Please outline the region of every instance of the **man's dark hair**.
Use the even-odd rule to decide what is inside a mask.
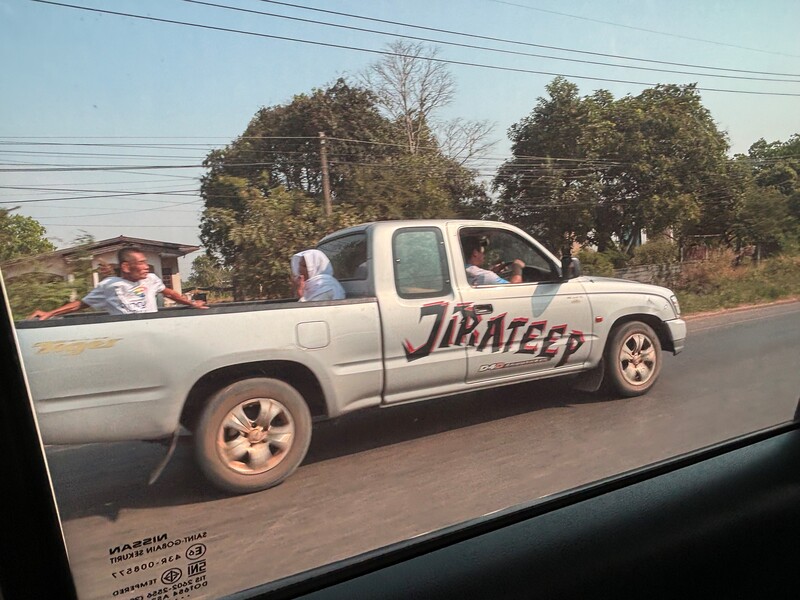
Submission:
[[[474,236],[466,236],[462,238],[462,248],[465,261],[469,261],[472,257],[473,251],[478,250],[485,247],[486,243],[485,238]]]
[[[118,259],[118,265],[120,265],[124,262],[131,262],[132,258],[132,254],[137,253],[144,254],[140,248],[136,246],[126,246],[118,251],[117,257]]]

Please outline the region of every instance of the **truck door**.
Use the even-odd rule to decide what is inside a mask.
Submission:
[[[506,378],[528,379],[532,376],[560,370],[579,369],[588,358],[592,340],[592,311],[582,284],[577,280],[561,281],[553,256],[510,229],[462,228],[458,231],[459,244],[468,236],[478,236],[485,245],[485,263],[481,266],[487,270],[493,265],[518,259],[525,263],[522,283],[482,282],[471,286],[465,272],[457,274],[466,324],[453,342],[467,348],[467,382]]]
[[[447,251],[441,229],[437,227],[415,226],[394,230],[390,239],[375,239],[376,247],[391,248],[392,256],[379,258],[385,264],[391,264],[391,270],[386,270],[381,286],[388,292],[381,295],[380,301],[384,348],[385,372],[384,401],[388,403],[414,399],[415,397],[435,395],[439,391],[446,393],[456,386],[463,386],[466,366],[466,349],[441,343],[450,333],[450,318],[457,301],[452,285]]]

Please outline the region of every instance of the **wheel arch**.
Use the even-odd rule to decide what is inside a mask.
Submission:
[[[668,330],[663,321],[656,315],[644,313],[637,313],[621,316],[615,321],[609,330],[611,332],[628,322],[640,321],[650,326],[658,336],[662,349],[668,351],[674,351],[674,346]],[[609,333],[609,339],[611,339],[611,334]]]
[[[291,361],[257,361],[218,368],[206,374],[195,383],[189,392],[180,417],[180,423],[190,431],[194,431],[205,404],[212,395],[229,385],[238,381],[251,378],[270,378],[282,381],[294,387],[306,401],[313,418],[327,418],[328,410],[324,392],[316,375],[307,366]]]

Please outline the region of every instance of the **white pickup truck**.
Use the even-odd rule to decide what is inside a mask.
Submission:
[[[369,407],[387,406],[543,378],[574,375],[583,388],[597,390],[603,380],[621,396],[643,395],[657,381],[664,351],[681,352],[687,332],[676,298],[669,289],[627,281],[580,275],[578,259],[558,259],[520,229],[501,223],[459,220],[371,222],[326,236],[317,246],[330,258],[347,295],[345,300],[301,303],[286,300],[220,304],[203,311],[179,308],[138,315],[81,314],[42,322],[17,322],[17,333],[44,443],[64,444],[177,438],[178,432],[192,432],[198,463],[212,484],[231,493],[244,493],[275,486],[291,474],[304,459],[312,434],[312,422]],[[522,260],[522,283],[469,285],[462,246],[477,237],[486,251],[487,264]]]

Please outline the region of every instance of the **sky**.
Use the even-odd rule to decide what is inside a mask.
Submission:
[[[200,246],[199,225],[202,203],[198,191],[202,160],[211,149],[223,147],[241,134],[259,107],[288,103],[293,96],[326,86],[340,76],[353,78],[382,56],[377,53],[402,35],[428,39],[448,65],[458,88],[453,102],[438,113],[440,119],[486,120],[494,125],[491,138],[497,142],[481,168],[488,173],[509,156],[508,128],[529,114],[556,74],[577,84],[582,96],[604,88],[617,98],[636,94],[659,83],[697,83],[704,106],[729,138],[732,153],[744,153],[755,140],[784,141],[800,131],[800,3],[795,0],[671,0],[619,0],[558,2],[538,0],[288,0],[214,0],[206,3],[183,0],[65,0],[62,4],[149,17],[145,19],[23,0],[0,0],[0,60],[3,66],[0,93],[0,206],[39,220],[57,247],[66,247],[85,232],[99,240],[124,235]],[[186,277],[192,256],[181,262]]]

